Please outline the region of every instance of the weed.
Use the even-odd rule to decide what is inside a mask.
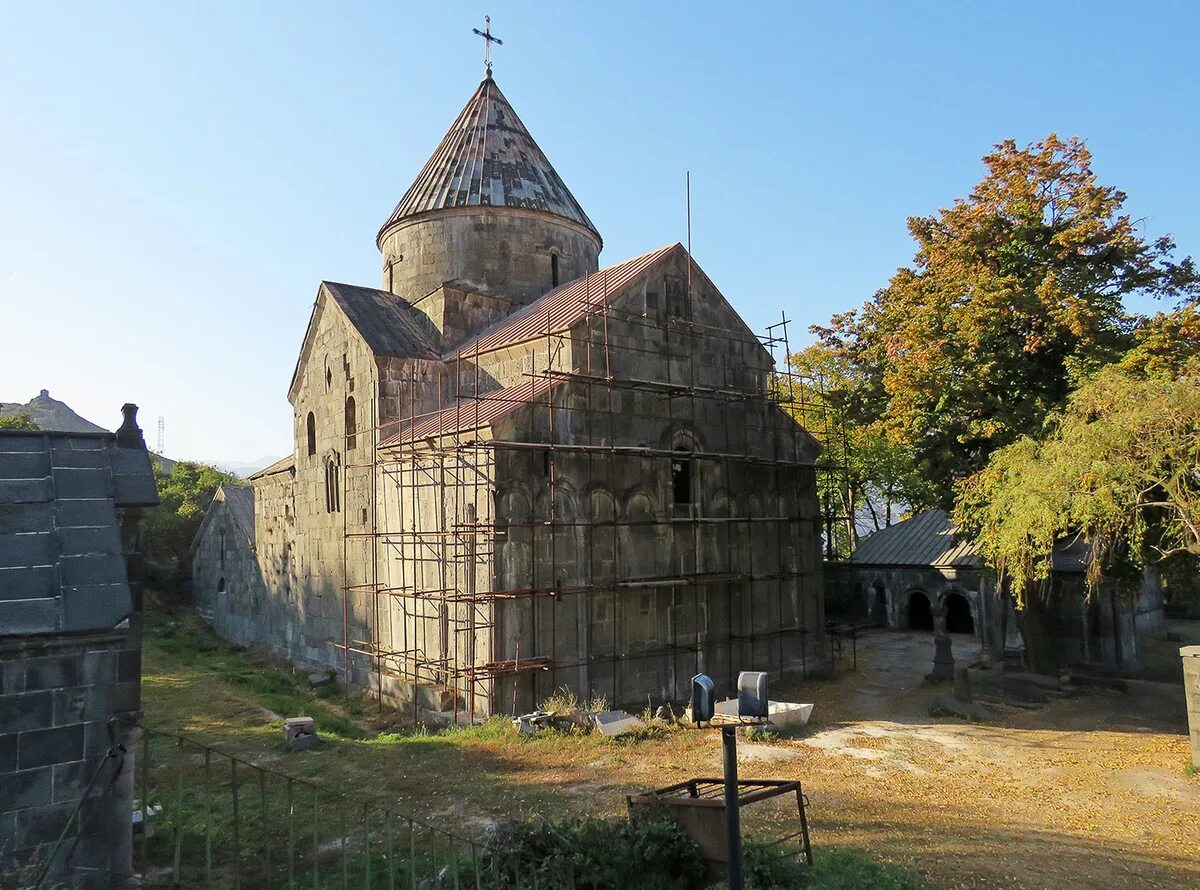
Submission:
[[[1189,761],[1185,766],[1183,770],[1183,775],[1186,777],[1196,777],[1200,776],[1200,766],[1198,766],[1193,762]]]

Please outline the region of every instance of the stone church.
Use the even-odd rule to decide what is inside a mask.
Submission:
[[[383,287],[321,282],[287,396],[294,409],[294,454],[217,495],[194,544],[194,599],[220,634],[239,644],[264,646],[306,668],[335,671],[341,680],[390,700],[469,718],[529,709],[558,688],[624,705],[682,699],[695,672],[707,672],[726,691],[740,669],[800,674],[822,662],[821,528],[816,490],[817,441],[790,418],[770,338],[758,338],[678,242],[600,269],[601,235],[502,94],[489,72],[378,233]]]

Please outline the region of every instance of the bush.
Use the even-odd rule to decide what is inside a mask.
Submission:
[[[573,888],[599,890],[636,887],[645,890],[699,890],[705,886],[705,867],[696,844],[669,821],[630,822],[587,819],[562,823],[540,822],[507,823],[497,827],[488,843],[481,873],[494,878],[493,887]]]

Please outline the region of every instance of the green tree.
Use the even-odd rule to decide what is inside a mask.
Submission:
[[[40,428],[27,411],[17,411],[4,416],[0,416],[0,430],[38,430]]]
[[[912,450],[892,436],[884,423],[871,415],[869,394],[863,391],[872,384],[842,353],[819,341],[790,356],[792,376],[785,385],[791,390],[785,408],[822,443],[822,464],[833,468],[819,477],[818,488],[824,511],[842,520],[833,527],[835,550],[846,555],[854,550],[860,531],[876,531],[900,519],[908,504],[929,498],[926,482],[917,472]]]
[[[912,267],[903,268],[860,310],[835,317],[828,328],[816,328],[823,344],[857,369],[867,409],[887,427],[893,439],[911,449],[921,475],[930,481],[929,500],[914,506],[950,505],[956,481],[983,469],[993,451],[1041,431],[1046,416],[1064,406],[1073,383],[1121,356],[1131,344],[1136,323],[1123,309],[1123,299],[1139,293],[1186,300],[1200,296],[1200,277],[1191,259],[1173,260],[1174,244],[1168,236],[1149,242],[1138,235],[1135,221],[1123,212],[1125,193],[1097,182],[1084,142],[1052,135],[1022,149],[1009,139],[983,159],[988,173],[969,196],[931,216],[910,218],[907,225],[918,246]]]
[[[153,572],[153,578],[159,585],[179,589],[191,571],[191,544],[218,487],[236,482],[236,477],[212,467],[192,462],[181,461],[176,463],[170,473],[163,473],[155,463],[155,478],[160,501],[159,507],[146,521],[143,533],[143,550]]]
[[[1024,606],[1029,592],[1049,577],[1054,546],[1075,535],[1089,545],[1087,587],[1094,591],[1105,577],[1117,583],[1134,576],[1145,562],[1192,563],[1200,556],[1200,357],[1184,361],[1181,376],[1149,375],[1118,365],[1103,369],[1084,382],[1071,396],[1065,409],[1053,417],[1044,440],[1024,438],[997,451],[983,470],[961,483],[955,514],[960,527],[974,538],[988,563]]]

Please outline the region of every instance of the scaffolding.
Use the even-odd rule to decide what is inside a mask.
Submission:
[[[786,316],[760,336],[694,321],[690,270],[681,312],[635,312],[610,305],[604,272],[585,295],[581,317],[564,326],[547,311],[538,328],[502,347],[524,353],[518,382],[503,387],[482,370],[480,341],[453,356],[429,382],[409,363],[406,404],[380,423],[378,387],[373,393],[366,461],[344,465],[342,504],[350,506],[352,489],[367,499],[358,528],[343,511],[343,639],[330,642],[341,652],[346,681],[361,671],[380,699],[434,697],[426,706],[469,718],[517,709],[567,685],[583,700],[599,694],[614,704],[630,699],[621,682],[641,663],[668,664],[670,690],[724,657],[724,671],[761,664],[806,675],[810,658],[823,659],[820,559],[832,555],[833,524],[845,520],[818,494],[817,474],[843,475],[844,468],[816,461],[808,433],[821,442],[843,434],[827,411],[817,383],[793,371]],[[669,505],[617,508],[616,490],[585,503],[585,486],[570,483],[632,473],[661,480],[672,496]],[[622,435],[623,403],[650,404],[668,432],[700,429],[718,448],[699,441],[634,441]],[[719,478],[727,485],[752,477],[774,496],[738,512],[729,504],[701,504],[696,492],[704,478]],[[643,609],[651,594],[655,638],[630,644],[626,610]],[[500,497],[507,479],[531,480],[528,510],[515,509]],[[526,435],[496,435],[509,413],[524,409]],[[762,540],[776,550],[766,565],[757,565],[753,552]],[[666,622],[657,622],[658,596],[668,597]],[[823,543],[805,560],[802,544],[819,537]],[[593,622],[611,637],[602,646],[593,638]],[[785,414],[809,419],[809,430],[782,419]],[[811,604],[804,584],[819,586]],[[633,336],[611,336],[615,327]]]

